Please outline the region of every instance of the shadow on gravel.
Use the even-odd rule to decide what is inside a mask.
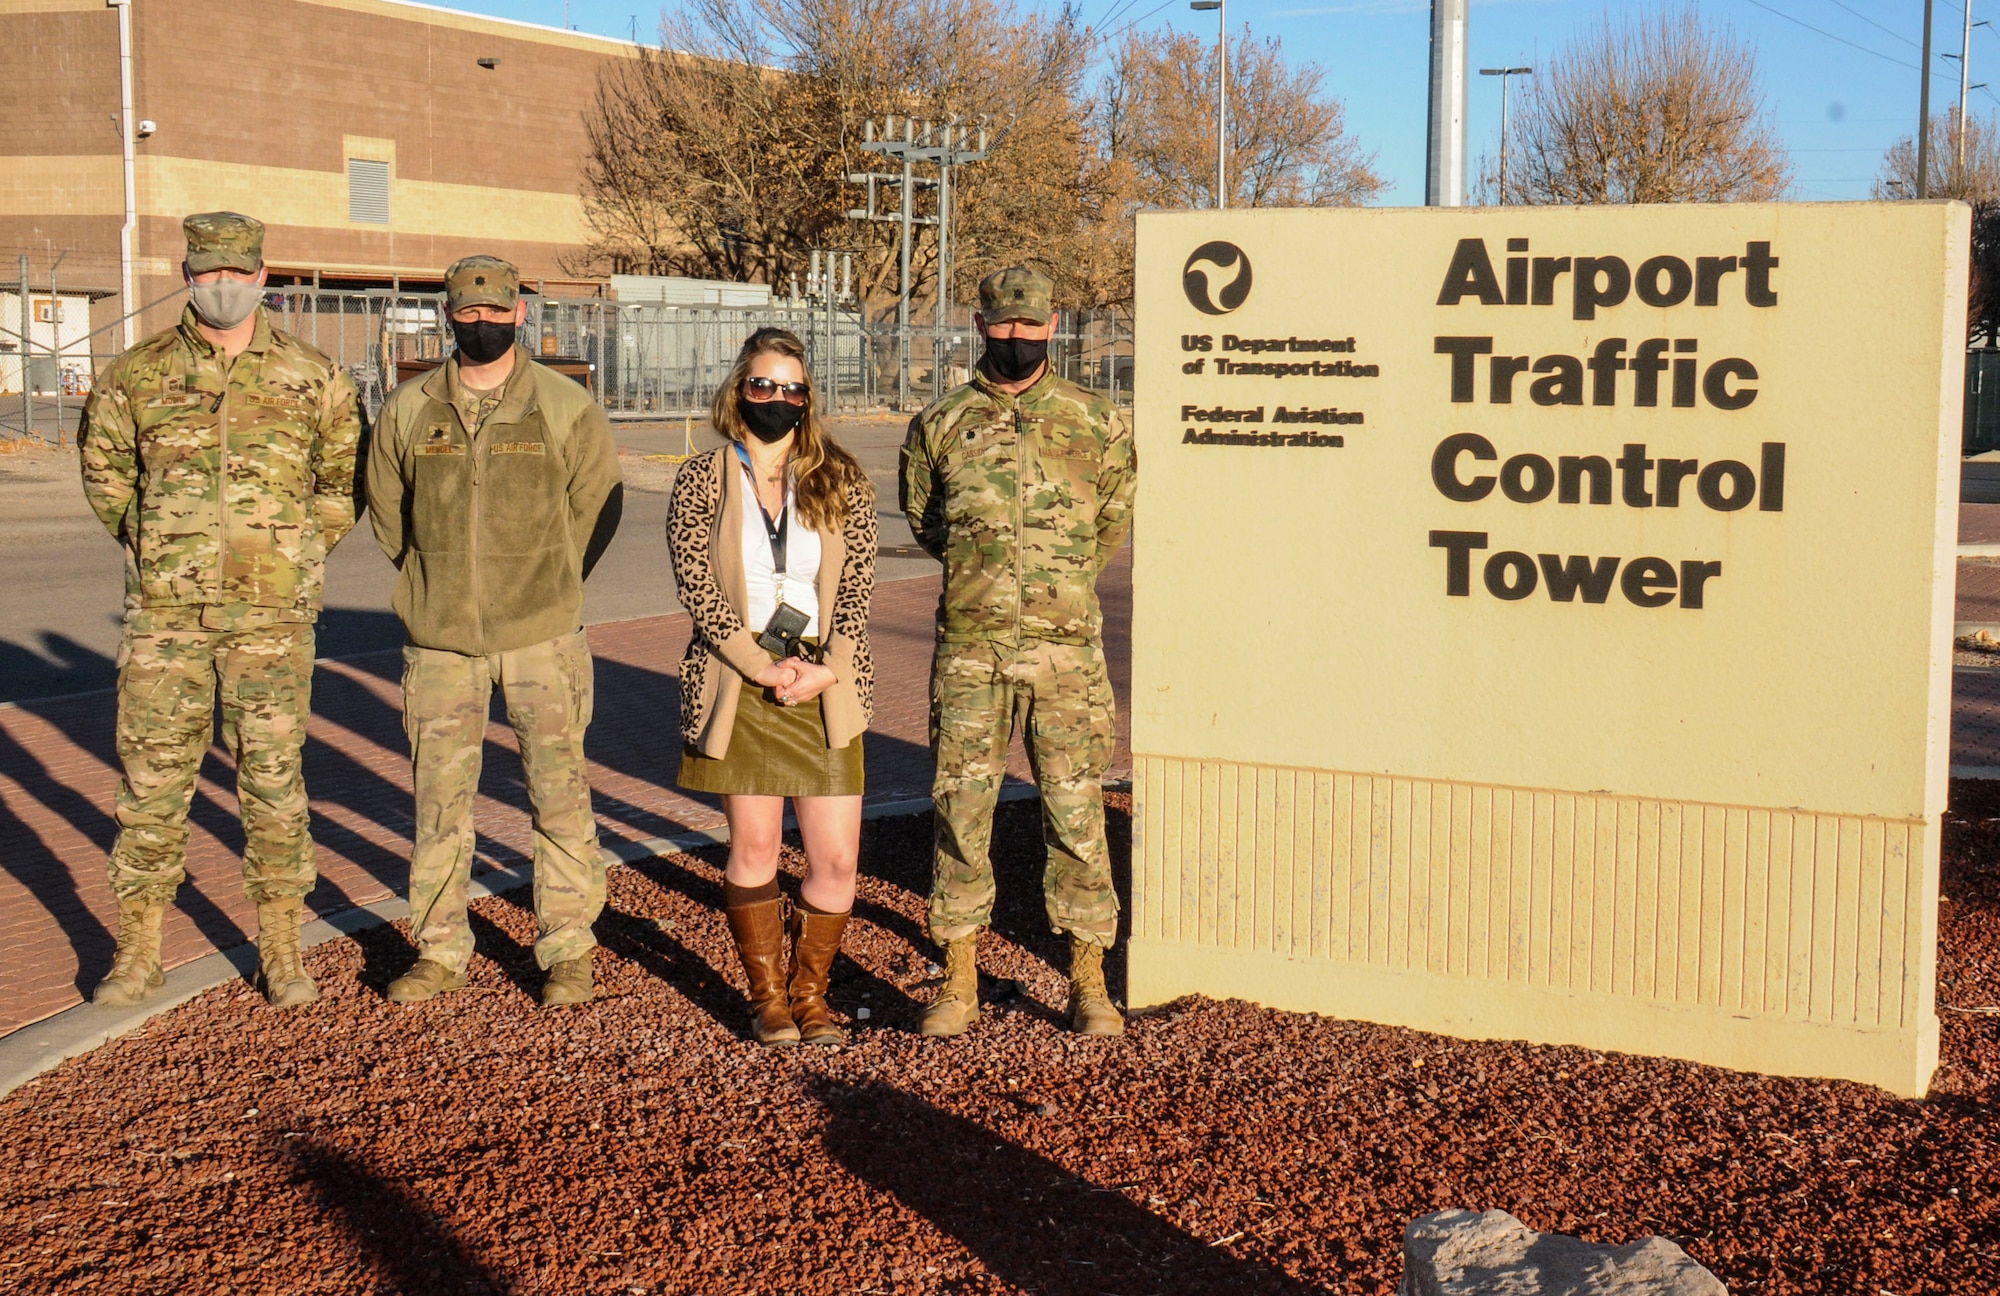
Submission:
[[[873,1189],[892,1196],[978,1257],[1000,1281],[1049,1296],[1095,1296],[1102,1292],[1298,1296],[1316,1290],[1273,1268],[1223,1252],[1143,1209],[1115,1190],[1099,1188],[1035,1153],[1008,1142],[974,1121],[951,1115],[895,1088],[825,1080],[813,1090],[828,1115],[822,1141],[832,1158]]]
[[[291,1159],[312,1188],[323,1211],[340,1221],[387,1290],[409,1294],[453,1293],[468,1296],[501,1296],[515,1286],[476,1257],[419,1201],[335,1149],[302,1141],[284,1145]]]
[[[746,999],[711,964],[653,922],[606,907],[594,929],[600,944],[610,953],[633,964],[669,986],[726,1029],[744,1039],[749,1039],[749,1013]],[[714,920],[720,924],[724,920],[718,911]]]
[[[1046,851],[1039,798],[1002,802],[995,811],[990,851],[997,891],[992,923],[993,933],[1023,948],[1060,973],[1068,974],[1067,939],[1050,931],[1043,890]],[[862,870],[922,898],[929,894],[931,884],[933,820],[926,814],[863,822]],[[1128,813],[1107,809],[1106,826],[1115,889],[1120,903],[1118,942],[1105,961],[1108,988],[1119,1003],[1125,1002],[1125,943],[1129,933],[1131,886],[1131,821]],[[939,955],[922,926],[878,905],[865,914],[858,907],[856,913],[893,930],[934,962]],[[1051,1020],[1061,1021],[1060,1014],[1048,1014]]]
[[[402,931],[391,922],[376,926],[364,927],[347,937],[361,950],[363,962],[356,982],[384,999],[390,983],[410,970],[417,958],[415,947]]]
[[[474,935],[476,953],[493,961],[516,987],[533,1001],[539,1002],[544,977],[534,958],[532,940],[525,946],[475,910],[468,910],[468,919]],[[502,894],[503,898],[520,907],[528,907],[529,888],[511,888]]]

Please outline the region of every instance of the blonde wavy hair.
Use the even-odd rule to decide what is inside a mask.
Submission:
[[[794,333],[778,327],[761,327],[745,340],[729,373],[711,402],[711,425],[733,442],[742,443],[750,436],[736,405],[753,360],[764,354],[778,354],[798,360],[810,390],[803,416],[793,434],[794,502],[804,523],[821,533],[842,529],[847,521],[849,491],[858,484],[867,490],[869,481],[855,458],[833,439],[820,412],[805,346]]]

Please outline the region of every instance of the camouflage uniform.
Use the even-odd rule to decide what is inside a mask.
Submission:
[[[191,305],[176,326],[120,355],[98,382],[86,407],[79,445],[84,493],[103,524],[126,550],[126,621],[120,650],[116,742],[124,773],[117,795],[118,835],[108,862],[111,887],[121,901],[169,902],[184,877],[187,814],[220,692],[224,740],[237,761],[248,893],[260,904],[308,894],[316,878],[301,765],[325,557],[356,521],[355,465],[363,428],[355,385],[325,354],[272,326],[259,306],[252,341],[232,361],[202,335]],[[246,217],[217,213],[187,218],[190,270],[261,266],[262,226]]]
[[[492,687],[499,684],[521,751],[533,823],[537,962],[545,969],[588,956],[596,943],[591,928],[605,901],[605,880],[583,751],[593,703],[593,667],[581,625],[583,580],[615,530],[622,487],[607,416],[577,384],[542,367],[517,345],[513,369],[499,390],[483,394],[463,384],[456,355],[428,377],[398,386],[383,406],[366,473],[371,520],[378,542],[400,571],[395,606],[409,633],[404,675],[405,730],[411,745],[417,823],[411,858],[412,931],[421,958],[460,978],[474,950],[466,899],[476,840],[473,815]],[[515,268],[494,258],[473,256],[447,270],[448,305],[513,307],[519,298]]]
[[[417,799],[417,821],[410,877],[411,932],[422,956],[459,973],[468,965],[475,944],[465,908],[476,841],[472,806],[478,789],[492,686],[502,687],[508,721],[517,735],[532,809],[535,909],[538,920],[537,961],[542,968],[582,955],[596,944],[590,928],[605,903],[605,875],[591,803],[583,745],[593,706],[593,666],[583,631],[511,651],[476,656],[406,645],[404,652],[405,732],[410,742]]]
[[[990,853],[991,825],[1012,732],[1022,728],[1044,807],[1046,909],[1051,928],[1103,948],[1113,943],[1118,909],[1105,838],[1101,781],[1113,754],[1114,703],[1105,667],[1095,581],[1130,529],[1136,465],[1131,437],[1110,402],[1047,371],[1026,391],[1009,396],[981,373],[916,416],[901,455],[901,502],[918,543],[945,564],[932,685],[931,736],[935,751],[936,854],[928,926],[941,945],[989,925],[995,892]],[[980,291],[987,321],[1010,318],[990,290],[1024,289],[1048,320],[1048,280],[1018,269],[993,275]]]

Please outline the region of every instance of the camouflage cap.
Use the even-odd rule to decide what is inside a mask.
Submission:
[[[508,262],[492,256],[476,255],[457,260],[446,270],[445,278],[448,312],[455,312],[464,307],[485,305],[511,310],[519,300],[519,277],[517,269]]]
[[[1053,313],[1053,284],[1050,278],[1037,270],[1021,265],[998,271],[986,277],[979,286],[980,315],[988,323],[1017,320],[1040,324],[1048,323]]]
[[[261,221],[235,212],[219,211],[188,215],[183,222],[188,272],[197,274],[224,268],[253,272],[263,266],[262,250],[265,227]]]

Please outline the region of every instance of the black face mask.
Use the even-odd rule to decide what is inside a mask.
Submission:
[[[993,375],[1002,381],[1012,383],[1026,380],[1035,374],[1046,361],[1048,346],[1047,339],[1005,338],[988,337],[985,341],[984,358]]]
[[[451,325],[457,350],[462,359],[475,365],[489,364],[501,357],[514,345],[517,326],[512,322],[477,321],[463,322],[452,320]]]
[[[762,442],[771,443],[778,441],[794,431],[803,419],[806,409],[804,405],[795,405],[783,400],[753,402],[739,394],[737,401],[738,412],[749,431]]]

